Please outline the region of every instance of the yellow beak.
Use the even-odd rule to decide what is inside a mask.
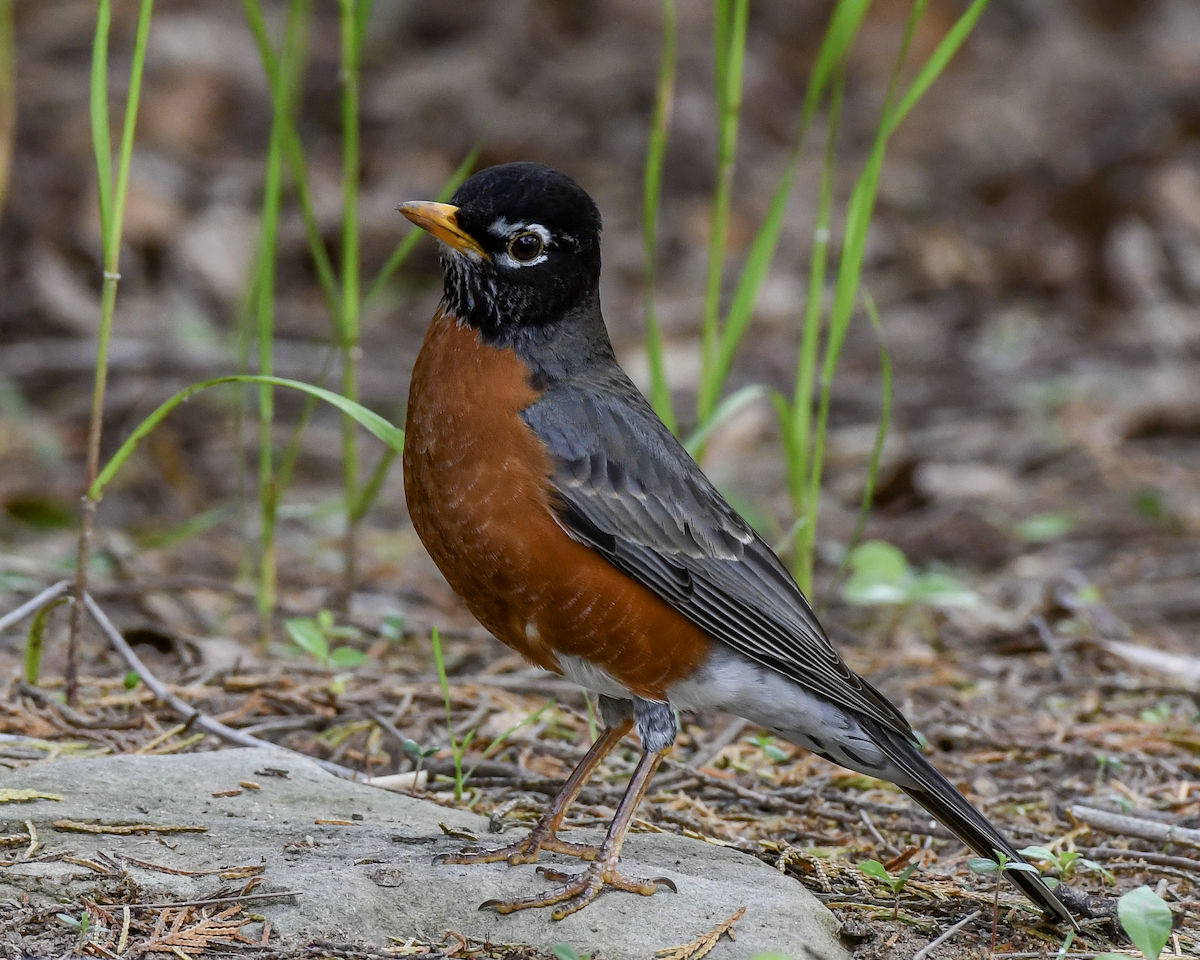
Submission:
[[[465,232],[457,223],[456,214],[459,208],[449,204],[427,201],[413,201],[399,204],[397,210],[419,227],[429,232],[440,241],[465,254],[484,259],[491,258],[474,238]]]

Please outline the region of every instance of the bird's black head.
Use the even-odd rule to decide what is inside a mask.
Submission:
[[[520,162],[489,167],[466,180],[447,204],[417,202],[400,205],[402,214],[441,240],[446,309],[479,330],[491,342],[510,342],[523,329],[546,327],[597,299],[599,282],[601,217],[595,203],[579,185],[563,174],[536,163]]]

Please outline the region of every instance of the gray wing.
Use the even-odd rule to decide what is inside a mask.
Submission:
[[[545,443],[555,468],[552,481],[557,497],[558,520],[572,538],[598,551],[619,569],[643,584],[716,640],[822,696],[875,719],[911,740],[911,727],[895,707],[841,661],[797,585],[776,555],[719,493],[623,374],[593,382],[583,379],[552,387],[521,415]]]

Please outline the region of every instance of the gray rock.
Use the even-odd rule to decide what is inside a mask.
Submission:
[[[735,960],[772,948],[795,957],[846,960],[833,916],[799,883],[736,851],[670,835],[632,834],[625,845],[622,867],[632,876],[670,876],[680,893],[663,890],[649,899],[609,890],[581,912],[555,923],[547,910],[529,910],[506,916],[476,909],[483,900],[533,894],[551,885],[529,865],[432,865],[433,854],[458,850],[464,841],[445,834],[439,825],[477,835],[483,844],[509,842],[517,831],[489,837],[485,818],[383,790],[336,779],[305,759],[278,751],[241,749],[170,757],[127,756],[49,763],[0,774],[0,786],[62,794],[63,800],[6,805],[8,832],[21,832],[26,818],[35,823],[44,852],[64,852],[93,861],[101,850],[189,872],[266,864],[260,891],[298,891],[294,897],[253,903],[289,946],[313,937],[359,939],[387,947],[390,937],[441,940],[448,929],[492,943],[529,944],[544,949],[564,940],[579,950],[612,960],[650,957],[657,949],[682,945],[709,931],[744,906],[747,912],[735,926],[736,943],[724,937],[709,956],[717,960]],[[104,881],[84,866],[59,861],[11,865],[0,874],[0,898],[28,896],[35,903],[77,898]],[[205,899],[229,887],[216,876],[180,876],[130,865],[129,872],[141,889],[141,902]],[[207,832],[161,835],[109,835],[63,832],[52,825],[61,819],[110,825],[137,823],[199,825]],[[235,796],[214,797],[212,793],[237,788],[240,780],[260,784]],[[574,871],[576,861],[546,854],[545,863]],[[572,838],[599,841],[598,831],[573,831]],[[318,824],[322,818],[352,821],[353,825]]]

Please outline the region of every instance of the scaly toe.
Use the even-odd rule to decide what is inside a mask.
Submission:
[[[535,896],[508,901],[490,900],[480,905],[480,909],[495,909],[498,913],[506,914],[524,909],[557,906],[552,915],[552,919],[559,920],[581,909],[594,900],[605,886],[646,896],[654,895],[660,885],[677,892],[676,884],[666,878],[643,879],[628,877],[618,872],[613,864],[594,863],[586,870],[575,875],[544,867],[538,867],[537,872],[551,881],[561,884]]]

